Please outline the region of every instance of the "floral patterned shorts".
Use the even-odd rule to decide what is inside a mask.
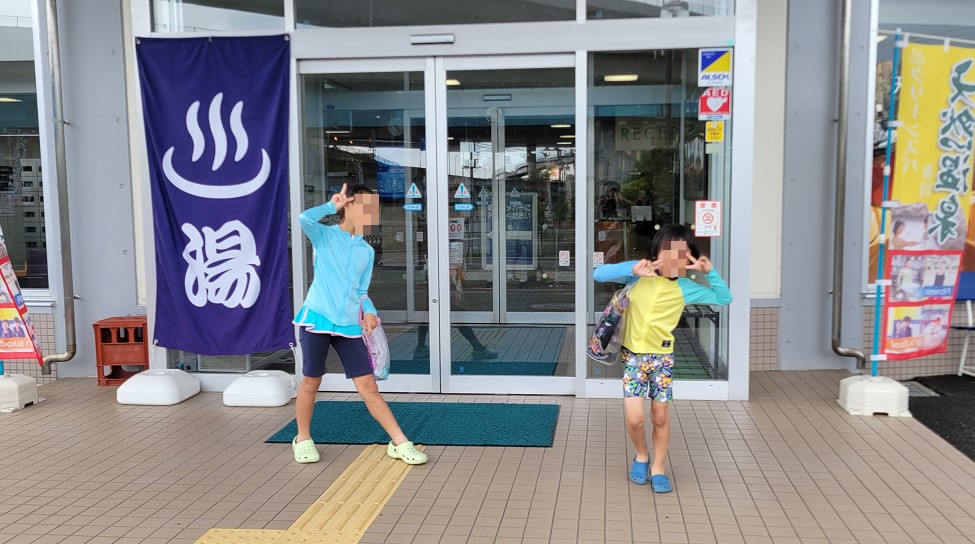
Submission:
[[[640,354],[634,353],[624,347],[621,352],[622,360],[625,366],[623,382],[624,397],[644,397],[660,402],[670,402],[673,398],[673,354]]]

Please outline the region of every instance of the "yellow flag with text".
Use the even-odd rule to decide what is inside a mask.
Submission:
[[[888,221],[887,246],[890,250],[884,276],[892,282],[884,300],[884,353],[891,359],[906,359],[945,351],[963,253],[973,234],[969,224],[972,204],[973,143],[975,139],[975,49],[910,43],[902,52],[902,69],[894,84],[898,102],[896,139],[889,199],[894,202]]]

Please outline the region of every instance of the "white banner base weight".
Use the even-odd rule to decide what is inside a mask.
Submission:
[[[191,374],[181,370],[169,369],[165,370],[148,370],[140,373],[130,378],[118,388],[116,396],[118,404],[133,405],[143,405],[166,406],[178,404],[198,394],[201,389],[199,380]]]
[[[906,386],[892,379],[884,377],[858,376],[852,376],[841,380],[838,403],[850,415],[868,416],[878,414],[885,414],[892,417],[911,417],[909,410],[909,392]]]
[[[38,395],[36,379],[25,375],[13,374],[0,375],[0,413],[6,413],[16,411],[38,403],[41,399]]]

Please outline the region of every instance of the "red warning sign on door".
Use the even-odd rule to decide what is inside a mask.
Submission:
[[[699,103],[699,120],[708,121],[729,120],[731,115],[731,89],[714,87],[706,89],[700,98]]]
[[[698,237],[717,237],[721,235],[721,202],[717,201],[695,201],[695,207],[696,211],[695,218],[695,235]]]

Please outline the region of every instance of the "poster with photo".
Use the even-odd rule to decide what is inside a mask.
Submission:
[[[916,302],[924,299],[922,284],[924,273],[925,256],[905,253],[891,254],[889,276],[891,280],[891,288],[889,292],[890,300],[897,302]]]
[[[904,360],[944,352],[951,320],[952,304],[921,304],[919,305],[905,305],[889,307],[884,315],[884,352],[889,360]]]
[[[16,277],[3,240],[2,230],[0,230],[0,360],[13,359],[33,359],[42,364],[43,358],[39,343]]]
[[[886,293],[883,326],[884,335],[883,352],[891,360],[906,359],[944,352],[947,346],[947,337],[950,326],[956,286],[958,281],[961,255],[954,251],[935,250],[919,251],[900,250],[891,252],[887,273],[892,283]]]
[[[930,252],[925,255],[921,285],[922,295],[928,299],[953,299],[957,283],[960,275],[961,261],[961,255],[956,252]]]
[[[885,351],[890,359],[903,355],[913,355],[919,349],[922,324],[923,306],[900,306],[888,308],[884,318]]]

